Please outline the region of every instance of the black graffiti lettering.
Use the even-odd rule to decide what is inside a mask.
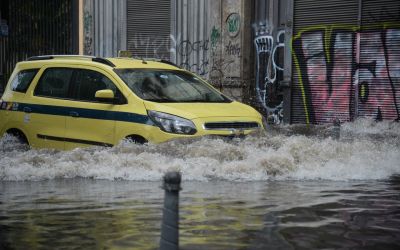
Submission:
[[[367,69],[375,78],[376,76],[376,65],[377,63],[375,59],[374,61],[367,63],[360,63],[356,64],[356,69]]]
[[[177,51],[179,55],[188,57],[192,55],[193,52],[199,52],[208,51],[209,49],[209,40],[207,39],[205,40],[203,40],[192,42],[188,40],[185,40],[179,43],[179,44],[177,47]]]
[[[232,41],[228,41],[230,42],[225,46],[225,51],[227,55],[234,56],[240,56],[241,51],[240,44],[233,44]]]

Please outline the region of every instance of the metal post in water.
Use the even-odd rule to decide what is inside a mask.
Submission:
[[[162,188],[165,190],[164,204],[163,213],[163,217],[161,231],[160,250],[179,250],[179,192],[181,189],[181,172],[169,172],[164,175]]]
[[[333,122],[333,138],[337,140],[341,139],[340,138],[341,121],[337,118],[335,118]]]

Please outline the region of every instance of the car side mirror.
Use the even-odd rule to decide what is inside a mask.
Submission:
[[[101,102],[108,102],[113,103],[115,99],[114,92],[112,90],[108,89],[106,89],[102,90],[96,91],[95,96],[96,99]]]

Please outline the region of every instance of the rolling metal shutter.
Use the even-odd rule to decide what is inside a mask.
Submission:
[[[84,54],[100,57],[113,57],[117,56],[119,50],[126,50],[126,44],[127,40],[126,35],[126,1],[120,0],[116,1],[104,0],[84,0],[84,11],[85,15],[84,22],[85,26],[84,30]]]
[[[359,0],[332,0],[328,1],[312,0],[294,0],[293,59],[293,73],[291,119],[291,123],[330,123],[334,118],[338,118],[342,121],[348,121],[354,112],[351,93],[352,83],[352,73],[354,69],[353,52],[352,48],[356,38],[350,27],[358,26],[358,18]]]
[[[368,25],[374,25],[378,23],[389,23],[396,24],[394,23],[400,24],[400,1],[396,0],[362,0],[361,6],[362,8],[361,16],[361,20],[362,28],[368,28]]]
[[[377,119],[394,120],[399,118],[400,92],[400,0],[362,0],[360,47],[360,60],[359,79],[358,98],[357,103],[358,115],[361,117],[371,117]]]
[[[170,53],[171,41],[170,37],[171,33],[171,0],[148,0],[144,1],[140,0],[127,0],[127,49],[131,52],[134,57],[147,58],[155,58],[170,59]]]

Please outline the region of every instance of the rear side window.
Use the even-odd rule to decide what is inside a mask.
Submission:
[[[25,93],[29,87],[33,79],[38,71],[38,69],[31,69],[29,70],[23,70],[18,73],[14,78],[11,83],[11,90],[14,91],[18,92]]]
[[[37,85],[34,94],[38,96],[41,96],[57,98],[62,98],[64,99],[69,98],[69,88],[73,71],[73,69],[67,68],[49,68],[44,72]]]

